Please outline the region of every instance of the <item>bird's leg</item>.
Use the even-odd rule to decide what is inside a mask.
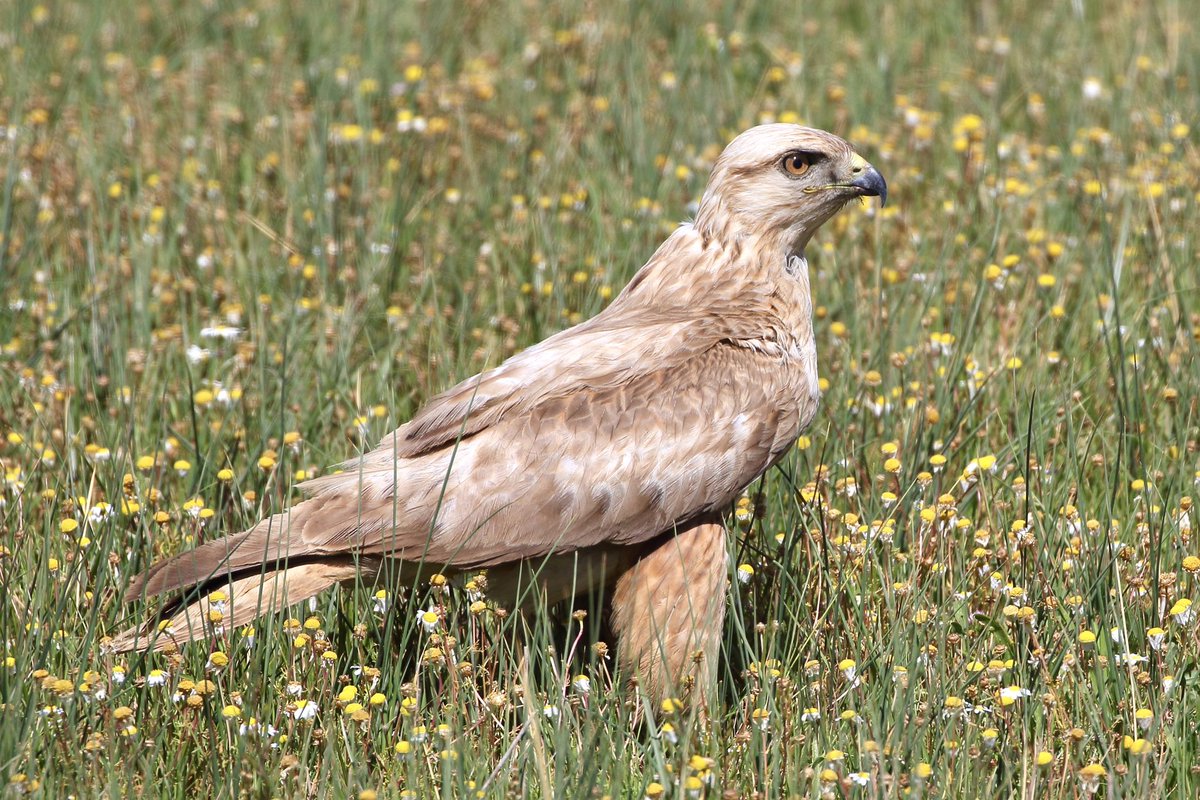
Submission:
[[[700,709],[706,708],[714,683],[726,604],[727,558],[725,529],[719,518],[707,518],[662,539],[660,543],[620,576],[613,591],[611,624],[617,637],[619,663],[627,675],[636,676],[639,684],[655,701],[680,694],[689,686]]]

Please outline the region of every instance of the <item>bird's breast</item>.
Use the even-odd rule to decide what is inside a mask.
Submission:
[[[798,348],[798,359],[799,369],[802,375],[803,389],[814,410],[821,398],[818,364],[815,343],[811,338]]]

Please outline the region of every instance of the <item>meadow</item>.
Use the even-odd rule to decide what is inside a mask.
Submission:
[[[1200,463],[1200,43],[1188,2],[959,3],[505,2],[12,2],[0,9],[0,772],[6,797],[540,797],[545,798],[1194,797],[1200,794],[1198,586]],[[648,704],[617,675],[594,604],[525,616],[431,576],[414,586],[344,588],[206,644],[149,656],[113,656],[103,640],[152,611],[122,598],[129,577],[156,559],[248,525],[300,495],[294,485],[369,447],[438,391],[603,308],[696,202],[720,148],[746,126],[793,120],[842,134],[889,179],[890,203],[852,205],[809,245],[824,406],[793,452],[729,510],[730,597],[718,691],[707,709],[688,696]]]

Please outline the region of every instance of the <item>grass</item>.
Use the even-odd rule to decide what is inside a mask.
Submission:
[[[0,458],[5,474],[0,501],[0,775],[11,794],[99,796],[982,797],[1195,796],[1200,789],[1197,705],[1197,514],[1190,499],[1200,478],[1198,47],[1187,3],[1008,3],[961,12],[947,4],[735,3],[293,3],[14,3],[0,13]],[[719,694],[703,731],[692,703],[648,708],[614,676],[590,629],[563,615],[522,619],[427,582],[377,598],[371,589],[339,590],[208,648],[134,659],[103,654],[101,639],[148,612],[120,600],[129,576],[155,559],[244,527],[297,496],[293,484],[359,452],[437,391],[602,308],[696,200],[718,149],[739,129],[767,119],[802,121],[844,134],[890,179],[890,206],[850,208],[810,246],[824,408],[798,447],[730,512],[731,589]],[[415,614],[433,606],[441,620],[428,632]]]

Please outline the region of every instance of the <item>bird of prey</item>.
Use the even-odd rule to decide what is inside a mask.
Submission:
[[[592,589],[608,593],[619,664],[651,697],[665,697],[684,683],[706,687],[713,679],[725,607],[728,561],[723,515],[742,490],[784,456],[816,413],[820,397],[805,246],[823,224],[853,199],[887,195],[886,181],[846,141],[830,133],[793,124],[767,124],[744,131],[725,148],[714,167],[693,221],[677,227],[606,310],[447,390],[344,470],[300,485],[308,498],[254,526],[155,564],[132,580],[128,598],[184,592],[167,610],[165,624],[133,628],[109,642],[113,650],[158,649],[211,634],[308,598],[337,583],[369,582],[390,567],[421,563],[455,575],[486,570],[489,597],[517,603],[518,583],[534,580],[536,602],[555,602]]]

